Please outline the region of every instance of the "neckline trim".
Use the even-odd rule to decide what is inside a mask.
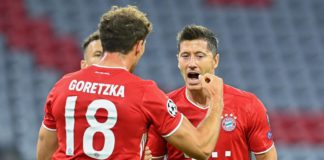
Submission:
[[[188,93],[187,88],[185,88],[185,96],[188,101],[193,105],[198,108],[204,110],[209,109],[209,106],[202,106],[195,103],[190,99]]]
[[[122,69],[127,71],[129,70],[125,67],[114,67],[104,66],[96,64],[94,64],[92,65],[100,68],[116,69]]]

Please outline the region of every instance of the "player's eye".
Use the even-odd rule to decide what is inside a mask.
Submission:
[[[204,57],[206,56],[203,54],[198,54],[195,56],[199,59],[203,58]]]
[[[181,54],[180,57],[185,58],[189,58],[190,57],[189,54]]]
[[[94,56],[97,57],[101,57],[102,56],[102,52],[95,52]]]

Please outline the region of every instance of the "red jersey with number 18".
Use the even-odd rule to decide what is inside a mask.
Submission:
[[[110,68],[96,65],[67,75],[57,82],[49,94],[45,106],[45,114],[42,126],[49,130],[57,132],[59,146],[51,159],[118,159],[120,160],[141,159],[147,137],[147,130],[152,123],[159,134],[166,137],[174,133],[181,123],[183,117],[182,114],[178,113],[175,104],[160,90],[154,82],[143,80],[122,68]]]
[[[224,109],[223,109],[220,132],[218,140],[214,150],[209,160],[216,159],[243,160],[247,160],[251,159],[251,152],[258,154],[264,153],[271,149],[273,145],[272,135],[268,121],[265,108],[258,98],[252,94],[235,88],[228,85],[224,85]],[[170,93],[169,96],[176,104],[178,106],[178,110],[185,115],[194,126],[197,126],[204,118],[209,108],[202,107],[195,104],[188,98],[185,87],[183,87]],[[156,133],[156,131],[152,125],[149,132],[148,146],[150,147],[153,157],[162,157],[167,154],[168,159],[173,160],[177,160],[192,159],[171,145],[166,143],[164,139]]]

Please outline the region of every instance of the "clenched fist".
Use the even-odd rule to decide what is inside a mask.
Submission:
[[[211,74],[207,73],[203,75],[198,76],[201,82],[203,91],[207,98],[207,102],[211,108],[211,110],[214,110],[221,113],[223,109],[223,79],[218,77],[218,76]]]

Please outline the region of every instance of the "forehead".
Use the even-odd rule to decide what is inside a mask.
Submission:
[[[94,40],[90,42],[87,48],[88,49],[98,49],[102,50],[101,43],[100,39],[96,40]]]
[[[84,56],[86,57],[94,55],[96,52],[102,52],[103,48],[102,50],[101,41],[99,40],[93,40],[95,41],[91,41],[88,45],[84,52]]]
[[[209,51],[208,46],[208,44],[206,40],[198,39],[196,40],[185,40],[180,43],[179,48],[180,53],[183,52],[193,52],[200,51],[207,52]]]

